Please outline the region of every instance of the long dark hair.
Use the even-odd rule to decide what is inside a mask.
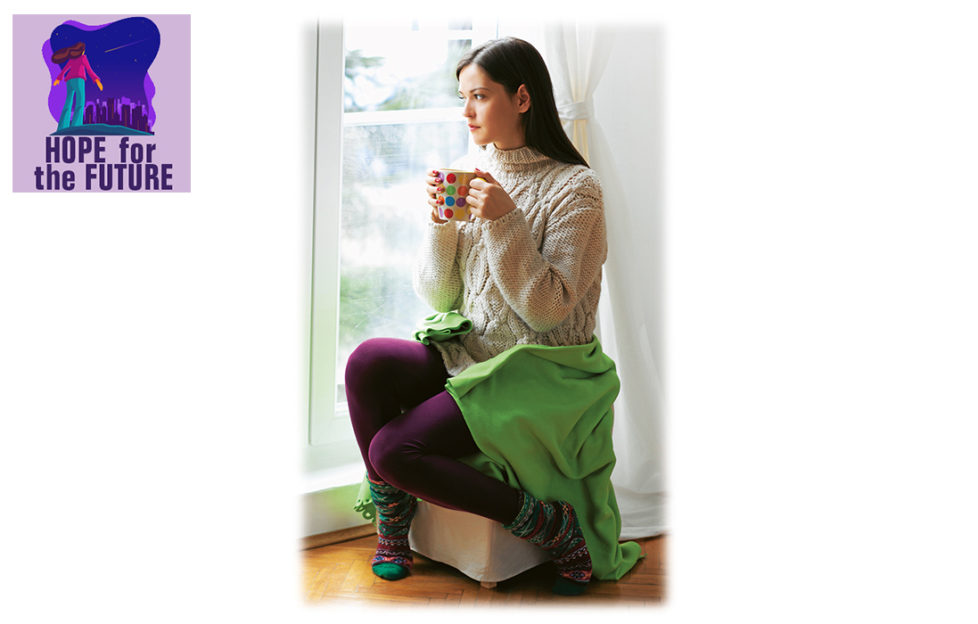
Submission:
[[[85,42],[79,42],[71,46],[63,48],[57,51],[52,54],[52,62],[59,65],[70,58],[76,58],[81,56],[85,51]]]
[[[589,166],[585,160],[573,145],[561,126],[554,99],[552,82],[543,58],[533,45],[521,39],[508,37],[490,41],[469,51],[458,63],[456,70],[456,79],[467,65],[475,64],[482,68],[494,82],[500,83],[511,95],[516,93],[520,85],[524,85],[530,96],[530,109],[521,115],[527,145],[552,159],[567,163]]]

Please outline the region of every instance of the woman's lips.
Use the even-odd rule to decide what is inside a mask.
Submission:
[[[475,130],[479,128],[479,126],[474,126],[476,125],[469,124],[468,127],[470,131],[471,131]]]

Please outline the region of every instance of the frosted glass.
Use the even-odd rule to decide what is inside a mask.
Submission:
[[[430,211],[426,198],[424,180],[427,170],[445,165],[466,152],[469,141],[466,126],[460,121],[440,123],[391,124],[346,127],[344,131],[343,152],[343,183],[341,219],[338,381],[341,385],[347,357],[359,343],[370,337],[410,338],[418,321],[432,310],[413,293],[411,271]]]

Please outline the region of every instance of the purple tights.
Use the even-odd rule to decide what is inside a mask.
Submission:
[[[504,523],[510,523],[521,510],[519,491],[462,463],[457,459],[476,453],[478,449],[455,401],[443,388],[448,377],[440,354],[435,348],[413,341],[384,338],[366,340],[350,356],[345,373],[346,393],[354,432],[370,478],[384,481],[425,500],[444,507],[470,512]]]

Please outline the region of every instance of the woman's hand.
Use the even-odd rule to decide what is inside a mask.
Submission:
[[[436,192],[438,192],[441,187],[441,183],[435,177],[435,171],[431,171],[426,178],[428,199],[428,203],[431,207],[431,218],[433,222],[440,224],[448,223],[447,221],[439,218],[438,213],[438,205],[436,199]]]
[[[467,206],[471,215],[488,220],[495,220],[516,209],[516,205],[499,183],[487,172],[475,169],[476,173],[479,177],[471,181],[467,199]]]

